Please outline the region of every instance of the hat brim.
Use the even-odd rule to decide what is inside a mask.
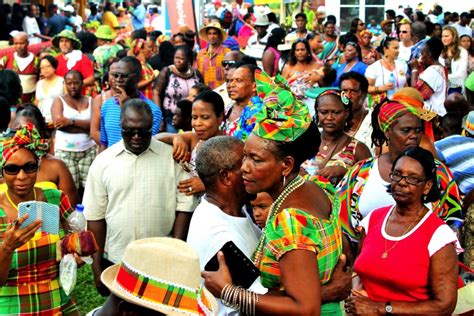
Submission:
[[[284,51],[291,50],[292,44],[279,44],[277,47],[278,50],[280,51]]]
[[[160,312],[167,315],[185,315],[189,316],[189,312],[170,311],[170,309],[163,307],[161,307],[157,304],[147,304],[146,301],[140,300],[134,296],[128,295],[118,287],[115,281],[116,276],[118,272],[120,265],[116,264],[109,267],[102,272],[101,276],[101,280],[104,285],[115,295],[128,302],[134,304],[156,311]],[[208,290],[204,288],[203,293],[209,301],[216,315],[218,310],[218,304],[216,299]]]
[[[221,42],[223,42],[225,41],[227,37],[227,33],[225,33],[222,29],[218,28],[215,26],[204,26],[199,32],[200,37],[206,41],[208,41],[207,34],[207,30],[211,28],[213,28],[219,31],[220,32]]]
[[[108,36],[104,35],[105,36],[97,35],[96,33],[96,37],[97,39],[108,40],[112,40],[116,37],[112,35]]]

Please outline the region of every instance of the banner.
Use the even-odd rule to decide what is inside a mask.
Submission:
[[[166,0],[168,19],[170,23],[171,29],[172,34],[178,33],[181,26],[186,26],[195,32],[196,32],[196,27],[193,0]]]

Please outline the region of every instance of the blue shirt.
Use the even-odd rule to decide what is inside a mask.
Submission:
[[[65,29],[67,22],[67,18],[63,16],[56,14],[54,15],[48,19],[47,26],[50,30],[48,36],[52,37],[60,32]]]
[[[352,68],[345,72],[347,72],[352,71],[360,74],[364,76],[367,68],[368,67],[365,63],[358,61]],[[339,87],[340,79],[343,73],[344,75],[344,70],[347,64],[345,63],[339,65],[336,70],[336,79],[334,83],[333,82],[333,87]]]
[[[122,137],[120,119],[121,110],[119,102],[115,97],[111,97],[104,102],[101,108],[100,117],[100,141],[102,145],[109,147],[120,141]],[[158,134],[161,125],[162,115],[160,108],[154,103],[148,99],[140,92],[139,98],[145,101],[151,108],[153,115],[152,135]]]
[[[131,14],[133,28],[136,30],[144,28],[144,23],[146,16],[146,10],[144,6],[144,5],[141,4],[135,8],[132,15]]]
[[[463,194],[467,194],[474,189],[474,138],[457,135],[453,135],[435,142],[435,145],[439,159],[447,165],[452,173],[454,179],[458,185],[460,190]]]

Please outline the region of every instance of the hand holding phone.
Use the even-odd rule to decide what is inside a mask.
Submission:
[[[34,235],[36,231],[40,228],[42,224],[40,220],[32,221],[28,226],[27,224],[24,228],[20,228],[28,218],[29,216],[27,213],[15,221],[8,227],[4,233],[3,237],[2,250],[8,252],[12,252],[23,245],[31,239]]]

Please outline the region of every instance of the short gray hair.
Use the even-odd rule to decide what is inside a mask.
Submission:
[[[195,167],[201,180],[207,189],[214,187],[218,178],[219,172],[222,170],[229,170],[235,168],[241,158],[235,151],[237,149],[243,147],[243,142],[236,138],[228,136],[216,136],[209,139],[200,146],[197,152],[196,163]]]

